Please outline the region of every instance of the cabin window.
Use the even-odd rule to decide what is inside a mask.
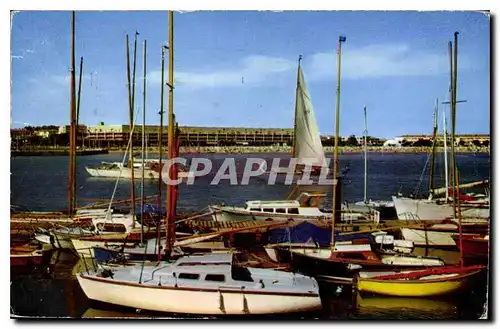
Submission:
[[[259,208],[250,208],[250,211],[259,212],[262,210]]]
[[[271,213],[275,211],[274,210],[273,208],[263,208],[262,210],[263,212],[267,212]]]
[[[207,274],[205,278],[205,281],[211,281],[220,282],[224,282],[225,280],[225,276],[222,274]]]
[[[299,214],[299,212],[298,208],[288,208],[288,214]]]
[[[199,278],[199,274],[197,273],[180,273],[178,276],[179,279],[198,280]]]
[[[231,276],[233,280],[238,281],[254,282],[250,272],[247,268],[238,266],[232,266],[231,272]]]
[[[285,214],[286,213],[286,209],[284,208],[277,208],[275,209],[276,213],[281,213]]]

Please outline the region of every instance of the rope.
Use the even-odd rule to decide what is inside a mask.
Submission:
[[[113,222],[111,214],[111,207],[118,185],[119,180],[120,180],[128,150],[130,149],[130,146],[132,142],[133,134],[135,127],[135,120],[137,120],[137,116],[139,108],[137,108],[134,122],[132,128],[130,132],[130,135],[126,150],[123,157],[120,168],[120,173],[116,180],[115,184],[108,208],[105,221],[104,222],[103,229],[109,217],[112,223]],[[133,163],[132,166],[131,170],[134,170]],[[135,220],[135,214],[133,214],[134,218],[133,220]],[[100,231],[98,227],[97,228],[98,233]]]
[[[419,181],[413,192],[413,195],[416,196],[418,195],[416,194],[420,192],[420,188],[422,184],[423,180],[423,176],[424,176],[427,170],[428,165],[430,158],[430,154],[427,154],[427,158],[421,174],[419,180]]]

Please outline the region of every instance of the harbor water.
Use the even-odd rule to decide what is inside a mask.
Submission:
[[[49,266],[33,271],[29,269],[23,273],[11,273],[11,314],[22,316],[63,317],[190,317],[185,315],[160,314],[95,303],[88,300],[76,281],[75,274],[84,268],[80,259],[68,251],[53,251]],[[478,319],[483,315],[486,299],[486,273],[462,295],[443,298],[394,298],[360,294],[352,291],[351,286],[323,285],[322,290],[323,309],[314,313],[276,317],[286,319],[292,318],[311,319],[442,319],[463,320]],[[17,211],[53,211],[67,208],[68,196],[68,158],[63,156],[43,157],[11,157],[11,206]],[[275,157],[283,157],[283,165],[290,156],[283,154],[210,154],[206,155],[191,155],[186,157],[201,156],[211,159],[214,165],[210,175],[198,178],[193,185],[181,185],[179,191],[178,212],[197,212],[214,203],[241,205],[247,200],[277,200],[285,198],[293,187],[282,184],[268,185],[265,179],[251,177],[249,185],[232,185],[223,179],[217,186],[210,183],[218,168],[227,157],[234,157],[238,172],[243,172],[246,157],[256,157],[270,160]],[[368,197],[373,200],[388,200],[397,193],[407,195],[425,191],[429,183],[428,171],[423,171],[429,159],[427,154],[381,153],[368,153]],[[123,155],[118,153],[102,155],[77,157],[76,204],[82,206],[98,199],[110,199],[116,180],[91,177],[85,172],[85,166],[98,164],[103,161],[121,161]],[[343,201],[352,202],[363,200],[364,192],[364,162],[363,153],[347,153],[340,156],[340,168],[346,171],[342,189]],[[456,159],[460,174],[461,183],[490,178],[491,165],[489,154],[457,154]],[[115,199],[122,200],[130,198],[130,181],[122,178],[118,183]],[[444,182],[443,159],[439,154],[436,159],[436,186],[442,186]],[[158,181],[145,180],[145,195],[158,194]],[[140,180],[136,180],[136,196],[140,195]],[[331,198],[327,197],[325,201],[327,208]],[[326,191],[330,192],[331,187],[325,187]]]

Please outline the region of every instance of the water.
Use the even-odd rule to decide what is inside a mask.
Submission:
[[[292,318],[349,319],[477,319],[482,315],[486,296],[486,277],[481,277],[463,296],[447,298],[419,299],[411,298],[391,298],[353,293],[348,285],[341,290],[338,286],[329,285],[322,287],[323,310],[313,314],[297,315]],[[154,317],[167,315],[144,312],[138,314],[133,310],[90,302],[80,288],[74,276],[78,268],[78,258],[67,252],[53,252],[49,270],[21,274],[11,274],[11,313],[24,316],[83,317],[119,315],[124,317],[135,316]],[[68,157],[11,157],[11,204],[26,210],[49,211],[67,209]],[[390,200],[391,196],[398,192],[405,194],[414,193],[419,185],[422,192],[428,187],[428,175],[422,171],[429,157],[424,154],[370,153],[368,167],[368,195],[371,199]],[[211,154],[207,156],[215,162],[212,175],[198,180],[192,186],[180,185],[179,212],[197,212],[213,202],[240,205],[247,200],[258,199],[283,199],[292,188],[282,184],[270,186],[262,179],[252,178],[248,186],[232,186],[226,181],[215,187],[209,184],[218,168],[227,156]],[[81,206],[89,203],[88,199],[110,199],[115,183],[113,179],[92,178],[87,175],[84,166],[96,165],[103,161],[121,161],[122,154],[114,153],[106,155],[79,157],[77,161],[77,204]],[[363,199],[364,177],[364,162],[362,153],[349,153],[340,156],[340,168],[350,167],[344,182],[342,194],[344,201],[358,201]],[[458,154],[457,161],[462,182],[489,179],[491,167],[490,158],[487,154]],[[260,157],[270,161],[276,154],[254,154],[250,155],[234,155],[238,172],[243,170],[245,157]],[[125,199],[130,197],[129,180],[120,180],[115,199]],[[438,155],[436,169],[436,186],[444,185],[443,159]],[[145,195],[157,194],[158,183],[146,180]],[[136,184],[136,196],[140,195],[139,180]],[[283,317],[265,317],[269,319],[283,319]],[[278,155],[286,159],[286,155]]]

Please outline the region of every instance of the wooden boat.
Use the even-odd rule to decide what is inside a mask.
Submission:
[[[392,272],[380,273],[382,272],[359,272],[356,279],[357,287],[359,291],[391,296],[414,297],[429,297],[454,293],[464,288],[469,278],[479,273],[485,266],[472,266],[468,267],[452,266],[447,267],[414,271]]]
[[[351,276],[355,272],[363,268],[378,269],[392,269],[397,268],[402,269],[415,268],[438,267],[446,265],[441,259],[434,257],[414,256],[410,254],[403,254],[395,252],[388,253],[382,252],[375,252],[372,245],[365,243],[360,243],[353,241],[352,243],[346,242],[337,242],[333,250],[329,247],[315,248],[302,248],[298,247],[292,248],[280,248],[278,256],[281,259],[285,258],[287,253],[292,267],[304,273],[312,275],[322,274],[342,277]]]
[[[157,266],[149,267],[139,265],[110,271],[92,271],[77,274],[78,282],[89,299],[134,308],[155,311],[177,313],[227,315],[262,314],[275,314],[308,311],[321,308],[318,285],[315,279],[302,275],[277,271],[270,269],[244,268],[233,264],[232,254],[214,254],[202,256],[183,256],[173,263],[159,262]]]
[[[42,250],[32,248],[23,246],[18,247],[10,247],[10,267],[19,267],[38,266],[42,264],[44,258],[44,254]]]
[[[440,247],[455,247],[456,245],[453,236],[457,234],[459,230],[458,225],[458,220],[454,219],[446,219],[440,221],[426,222],[426,228],[401,228],[401,233],[405,240],[412,241],[417,246]],[[489,231],[489,220],[483,219],[462,219],[462,229],[468,233],[483,233]]]
[[[462,241],[462,250],[464,258],[479,258],[482,260],[489,258],[489,235],[473,234],[463,234]],[[457,247],[460,248],[460,238],[459,234],[453,234],[452,237],[455,242]]]

